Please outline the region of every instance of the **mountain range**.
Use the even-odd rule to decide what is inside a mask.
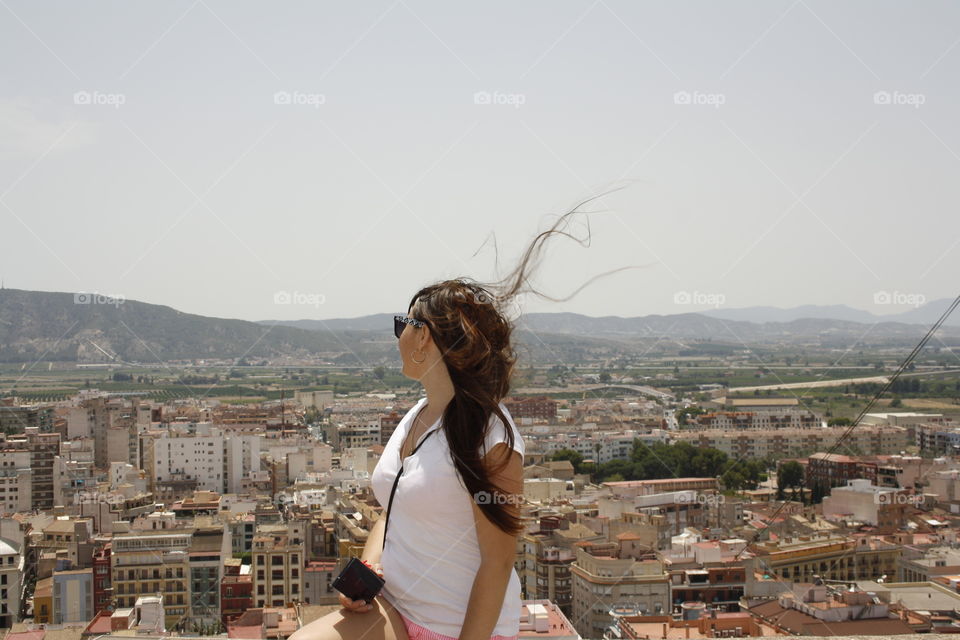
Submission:
[[[131,300],[112,302],[72,293],[0,289],[0,361],[30,363],[38,361],[153,363],[197,359],[318,361],[341,365],[399,364],[391,314],[375,314],[353,318],[256,322],[203,316],[181,312],[170,307]],[[574,313],[528,313],[515,320],[516,350],[534,362],[574,362],[616,356],[744,349],[749,345],[817,345],[827,348],[847,348],[854,344],[910,347],[921,337],[950,301],[938,300],[898,316],[878,316],[844,306],[781,308],[764,307],[624,318],[616,316],[593,317]],[[960,339],[960,317],[941,330],[940,338]]]

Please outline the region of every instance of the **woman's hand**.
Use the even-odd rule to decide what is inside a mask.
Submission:
[[[372,610],[373,604],[369,603],[362,599],[352,600],[340,592],[339,599],[341,606],[352,612],[361,613],[365,613]],[[378,562],[370,563],[364,562],[382,578],[383,574],[382,565]]]

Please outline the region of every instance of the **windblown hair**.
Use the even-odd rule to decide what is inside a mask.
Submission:
[[[545,242],[553,235],[563,235],[589,246],[589,224],[586,242],[563,230],[572,217],[587,202],[601,196],[594,196],[582,202],[559,218],[549,229],[538,234],[526,248],[517,266],[503,279],[495,283],[481,284],[468,277],[442,281],[423,288],[412,297],[408,310],[411,316],[426,323],[441,354],[454,386],[455,394],[444,410],[442,423],[456,469],[471,496],[505,494],[492,482],[492,477],[507,465],[507,457],[493,469],[484,465],[480,448],[496,416],[506,429],[511,449],[515,439],[506,416],[499,405],[509,392],[517,355],[512,344],[513,323],[506,312],[507,306],[519,296],[530,293],[556,301],[569,299],[597,277],[632,267],[622,267],[590,279],[566,298],[557,299],[546,295],[529,285],[529,277],[540,261]],[[516,535],[523,530],[519,509],[496,499],[485,501],[477,499],[478,506],[493,523],[505,532]]]

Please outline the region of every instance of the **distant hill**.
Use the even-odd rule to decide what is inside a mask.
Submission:
[[[766,306],[760,306],[731,309],[714,309],[698,312],[704,315],[719,319],[755,322],[789,322],[800,319],[822,319],[841,320],[869,324],[876,322],[896,322],[931,326],[954,300],[949,297],[928,302],[914,309],[892,314],[877,315],[868,311],[857,309],[844,305],[805,305],[789,308],[781,308]],[[960,312],[955,312],[944,324],[948,326],[960,326]]]
[[[106,362],[152,364],[177,360],[214,359],[253,360],[285,357],[319,359],[341,365],[400,365],[392,324],[392,314],[379,314],[360,319],[283,322],[259,322],[209,317],[185,313],[169,307],[128,300],[118,304],[76,303],[74,293],[0,289],[0,362],[66,361],[91,363]],[[573,361],[592,355],[614,355],[623,347],[618,341],[588,336],[549,336],[518,333],[517,350],[534,361],[542,359]]]
[[[339,349],[335,340],[318,333],[290,327],[268,327],[249,321],[207,317],[181,312],[169,307],[128,300],[120,304],[76,304],[73,293],[27,291],[12,289],[0,289],[0,360],[8,362],[31,362],[40,358],[52,361],[106,362],[113,360],[149,363],[182,359],[211,358],[271,357],[283,354],[314,353]]]
[[[345,365],[400,365],[396,341],[392,329],[392,314],[375,314],[356,318],[253,322],[188,314],[169,307],[130,300],[115,305],[76,301],[73,293],[0,289],[0,362],[68,361],[75,362],[119,362],[149,364],[179,360],[216,359],[221,360],[299,358]],[[780,322],[753,322],[694,313],[623,318],[616,316],[592,317],[574,313],[529,313],[516,320],[516,349],[527,362],[575,362],[633,355],[720,353],[744,349],[749,345],[818,345],[822,347],[847,349],[856,344],[911,348],[927,329],[927,323],[881,322],[874,327],[856,321],[819,318],[798,318]],[[935,302],[911,315],[920,321],[935,310]],[[942,331],[941,338],[960,339],[960,330],[954,327]]]
[[[870,324],[849,320],[801,317],[784,321],[755,322],[714,317],[699,313],[629,317],[610,316],[596,317],[564,312],[560,313],[526,313],[516,321],[516,333],[519,342],[528,344],[532,350],[548,335],[553,344],[569,341],[604,340],[620,344],[624,354],[633,351],[645,352],[652,342],[671,344],[686,350],[692,342],[703,341],[728,342],[740,348],[752,344],[781,344],[817,342],[826,347],[849,347],[859,340],[864,344],[882,344],[894,347],[915,344],[929,328],[924,324],[910,324],[902,322],[880,322],[868,331]],[[369,330],[373,328],[382,331],[384,326],[391,326],[391,314],[375,314],[355,318],[339,319],[284,321],[281,325],[321,331]],[[960,330],[943,328],[942,335],[960,337]]]

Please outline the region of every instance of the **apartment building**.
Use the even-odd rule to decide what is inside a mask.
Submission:
[[[688,477],[684,478],[672,478],[641,480],[602,482],[601,486],[609,488],[616,497],[630,498],[681,491],[694,491],[706,493],[716,493],[718,489],[718,482],[716,478],[707,478]]]
[[[527,419],[544,422],[554,422],[557,417],[558,401],[546,396],[537,396],[535,397],[513,397],[505,399],[504,403],[510,415],[516,420]]]
[[[583,458],[597,461],[601,464],[615,460],[628,460],[638,439],[648,446],[657,442],[667,442],[669,438],[668,432],[660,429],[656,429],[649,431],[640,431],[629,429],[610,432],[577,433],[576,434],[564,433],[542,443],[542,451],[548,455],[563,449],[569,449],[580,453]]]
[[[783,581],[802,582],[813,582],[815,576],[828,580],[842,581],[867,580],[896,575],[902,548],[898,545],[889,543],[876,538],[866,536],[853,538],[833,533],[816,533],[812,534],[757,543],[750,546],[750,551],[757,556],[758,569]]]
[[[336,425],[334,432],[336,441],[329,443],[339,450],[359,447],[366,448],[381,444],[380,425],[378,420],[364,422],[355,422]]]
[[[739,601],[743,597],[746,578],[744,566],[717,567],[676,570],[670,572],[672,603],[675,611],[685,602],[701,602],[711,607],[728,612],[739,610]]]
[[[521,589],[525,599],[550,600],[568,616],[572,611],[572,585],[571,568],[576,556],[572,548],[558,546],[547,530],[522,535],[518,540],[519,552],[515,567],[521,582]]]
[[[946,424],[930,422],[919,423],[914,427],[916,443],[922,452],[931,455],[954,455],[960,452],[960,426],[953,424]]]
[[[847,427],[829,427],[816,429],[789,429],[738,431],[724,430],[683,431],[672,434],[675,441],[686,441],[697,446],[717,449],[737,459],[794,457],[818,451],[828,450],[847,433]],[[907,428],[897,426],[863,425],[848,434],[844,440],[843,451],[867,455],[898,453],[905,449],[909,443]]]
[[[23,579],[25,559],[20,545],[14,541],[4,538],[0,538],[0,629],[9,629],[13,623],[20,620],[19,614],[23,600],[25,583]]]
[[[36,428],[41,432],[52,432],[55,416],[54,406],[45,404],[25,405],[0,404],[0,432],[13,433],[22,432],[30,427]]]
[[[820,427],[824,424],[821,416],[808,410],[796,409],[787,411],[720,411],[706,413],[691,417],[685,430],[704,430],[719,429],[740,430],[803,429]]]
[[[232,557],[231,548],[231,540],[224,524],[218,525],[201,525],[194,530],[188,551],[190,606],[187,629],[206,627],[220,623],[221,613],[221,592],[220,588],[224,575],[225,562]]]
[[[906,513],[909,506],[917,504],[916,498],[923,497],[908,494],[898,489],[874,486],[868,479],[854,479],[848,481],[847,485],[834,487],[829,495],[822,500],[823,515],[825,519],[837,522],[851,523],[861,523],[891,529],[899,529],[905,522]]]
[[[162,501],[175,501],[198,490],[222,493],[240,493],[244,480],[249,474],[260,470],[260,436],[226,434],[206,423],[196,424],[197,432],[193,434],[166,431],[143,436],[146,457],[151,465],[155,492]]]
[[[95,616],[94,605],[93,572],[92,568],[85,568],[54,572],[52,582],[52,616],[51,623],[56,624],[73,624],[89,622]]]
[[[31,511],[32,505],[32,484],[33,474],[31,466],[31,455],[29,451],[19,446],[11,446],[4,442],[0,442],[0,510],[10,513]]]
[[[107,542],[96,551],[93,558],[93,609],[96,614],[109,607],[113,599],[113,590],[111,580],[111,555],[112,543]]]
[[[57,504],[54,478],[55,474],[55,459],[59,455],[60,433],[42,433],[35,427],[31,427],[24,433],[12,435],[0,434],[0,462],[7,462],[7,467],[0,466],[0,473],[3,477],[0,487],[6,489],[8,503],[24,504],[21,492],[27,489],[28,481],[16,469],[23,468],[24,462],[30,471],[29,490],[29,509],[49,511]],[[16,494],[15,500],[11,498],[11,492]],[[0,503],[5,501],[0,496]]]
[[[157,529],[132,529],[115,526],[111,552],[113,566],[111,580],[116,608],[134,607],[138,597],[162,595],[166,627],[172,629],[187,616],[189,604],[189,581],[190,573],[189,554],[193,529],[176,527],[169,520],[156,523]]]
[[[589,638],[600,638],[613,621],[611,610],[622,604],[634,605],[642,614],[667,615],[670,611],[670,577],[664,570],[663,563],[652,554],[635,557],[616,557],[616,542],[576,548],[576,559],[571,566],[573,587],[572,600],[572,613],[578,633]]]
[[[303,600],[303,569],[305,565],[305,521],[295,521],[287,524],[267,525],[259,526],[253,540],[253,548],[252,553],[253,593],[255,607],[284,607]]]

